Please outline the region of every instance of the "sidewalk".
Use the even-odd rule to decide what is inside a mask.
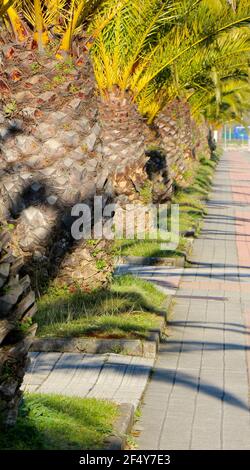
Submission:
[[[210,200],[208,204],[208,212],[201,235],[195,242],[192,257],[192,267],[184,270],[181,284],[176,296],[176,303],[172,317],[169,322],[169,338],[161,347],[152,378],[147,388],[142,409],[142,416],[135,426],[135,430],[139,431],[137,442],[139,449],[250,449],[249,390],[250,341],[249,337],[250,327],[250,152],[232,151],[225,154],[218,167]]]
[[[136,410],[148,379],[154,360],[149,358],[112,354],[100,354],[96,355],[76,353],[35,353],[30,353],[31,363],[29,368],[24,378],[23,389],[28,392],[35,393],[50,393],[71,396],[104,399],[112,400],[117,403],[128,403],[133,405]]]

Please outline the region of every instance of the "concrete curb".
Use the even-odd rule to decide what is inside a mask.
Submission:
[[[105,450],[113,451],[114,450],[122,450],[125,448],[128,434],[131,430],[134,422],[134,417],[135,409],[133,405],[128,403],[124,403],[119,406],[119,415],[115,423],[114,427],[114,431],[111,435],[106,438],[105,443]]]
[[[73,353],[102,354],[108,353],[123,354],[134,356],[142,356],[150,358],[155,356],[156,351],[155,336],[155,331],[152,331],[147,340],[135,339],[130,340],[126,339],[105,339],[83,338],[79,337],[73,338],[60,338],[56,337],[40,339],[36,338],[30,350],[34,352],[60,352],[64,353],[68,352]]]
[[[186,254],[183,253],[183,256],[177,257],[152,257],[130,256],[122,256],[118,258],[117,257],[116,264],[117,266],[121,265],[144,266],[148,266],[159,265],[175,267],[184,267],[185,262],[186,258]]]
[[[120,256],[116,258],[115,263],[116,269],[124,265],[129,266],[162,266],[175,267],[179,268],[180,267],[184,267],[189,255],[192,250],[193,245],[195,238],[196,233],[190,232],[190,234],[187,238],[187,247],[186,251],[181,252],[183,256],[175,257],[154,257],[132,256]]]

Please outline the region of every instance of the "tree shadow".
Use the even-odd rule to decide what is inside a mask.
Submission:
[[[250,332],[246,326],[240,323],[236,323],[228,322],[224,323],[218,322],[213,322],[210,324],[210,322],[206,323],[206,327],[205,322],[199,321],[178,321],[170,320],[172,321],[168,321],[169,326],[174,328],[177,327],[188,327],[201,329],[205,327],[206,329],[213,329],[223,331],[230,331],[236,333],[240,333],[244,335],[246,335],[250,334]],[[237,330],[236,328],[239,328],[244,331],[241,331]],[[216,326],[207,326],[209,325],[214,325]]]
[[[188,390],[213,398],[234,408],[238,408],[248,412],[249,408],[246,395],[246,402],[241,398],[226,388],[216,385],[212,382],[200,377],[199,369],[194,368],[192,373],[178,367],[168,368],[168,358],[166,358],[166,366],[162,367],[158,361],[156,364],[151,376],[151,381],[167,385],[170,384],[173,388],[172,393],[174,397],[174,391],[188,393]],[[73,355],[67,357],[67,362],[57,363],[53,370],[55,382],[57,374],[63,371],[68,372],[77,368],[78,378],[80,380],[79,376],[82,372],[82,379],[86,385],[84,378],[86,370],[94,372],[96,378],[96,382],[89,384],[89,389],[85,386],[82,395],[80,391],[78,396],[87,396],[90,391],[95,391],[95,386],[100,379],[100,373],[105,372],[105,367],[100,369],[100,362],[93,364],[91,358],[85,357],[83,362],[76,366]],[[127,362],[117,358],[113,361],[111,356],[108,362],[108,373],[115,377],[116,375],[128,379],[134,377],[140,378],[145,376],[148,366],[141,361],[139,365],[135,360],[131,370]],[[41,359],[43,353],[39,353],[40,361],[39,367],[35,367],[36,358],[33,365],[33,374],[38,374],[42,367],[43,372],[45,365]],[[166,344],[166,349],[164,352],[164,345],[161,345],[162,352],[169,353],[169,359],[171,356]],[[63,395],[67,387],[67,383],[64,383],[64,387],[58,393]],[[161,385],[161,400],[164,400],[164,389]],[[166,402],[169,398],[169,388],[166,386]],[[70,385],[72,374],[68,373],[68,386]],[[147,393],[143,401],[147,403]],[[120,390],[122,390],[122,379],[120,382]],[[98,391],[94,394],[98,399]],[[226,342],[225,347],[231,348]],[[139,393],[134,389],[135,396]],[[133,393],[132,387],[129,395]],[[104,392],[100,393],[104,398]],[[205,344],[209,347],[209,342]],[[100,356],[100,361],[104,359]],[[115,402],[115,392],[113,399]],[[215,346],[212,343],[211,348]],[[40,392],[38,387],[37,393]]]
[[[40,209],[48,217],[48,211],[53,211],[53,223],[48,232],[46,237],[42,242],[44,252],[40,258],[35,261],[31,255],[34,250],[29,249],[23,251],[23,258],[24,262],[21,272],[24,274],[29,274],[32,280],[32,286],[39,295],[46,291],[51,281],[57,277],[60,272],[63,263],[67,255],[74,252],[79,247],[83,247],[89,244],[87,239],[75,240],[71,233],[72,224],[79,218],[71,214],[73,207],[77,204],[87,204],[91,211],[91,222],[93,230],[93,210],[95,193],[91,191],[85,195],[83,201],[76,196],[74,200],[66,205],[59,192],[53,185],[43,179],[36,176],[25,184],[21,191],[13,197],[9,197],[9,202],[8,209],[9,215],[6,221],[17,227],[24,210],[34,207]],[[101,194],[105,205],[113,202],[111,195],[104,192]],[[49,196],[54,196],[54,201],[52,205],[48,201]],[[4,170],[10,173],[13,171],[11,165]],[[110,244],[107,240],[107,251]],[[90,253],[92,247],[88,246]],[[100,219],[94,221],[98,223]],[[94,245],[92,251],[94,251]]]
[[[152,380],[169,383],[173,384],[173,387],[180,389],[190,389],[202,395],[205,395],[216,399],[219,401],[229,405],[232,407],[238,408],[247,412],[249,412],[249,408],[248,403],[239,398],[233,393],[228,390],[218,386],[208,381],[201,378],[197,381],[198,377],[177,369],[164,369],[160,367],[156,367],[155,373],[153,373]]]

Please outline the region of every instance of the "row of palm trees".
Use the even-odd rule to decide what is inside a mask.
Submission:
[[[2,23],[13,35],[16,40],[25,44],[31,40],[40,54],[44,53],[52,35],[55,40],[58,60],[71,53],[74,37],[82,35],[84,30],[85,45],[91,57],[99,96],[98,104],[101,127],[102,152],[107,161],[131,161],[135,165],[144,159],[148,130],[155,136],[158,145],[166,151],[166,159],[170,153],[169,144],[175,149],[181,144],[181,137],[177,135],[179,121],[186,127],[186,133],[190,132],[191,119],[213,127],[230,120],[243,121],[249,112],[250,8],[249,0],[140,0],[0,0],[0,14]],[[15,420],[20,381],[16,383],[11,399],[7,399],[5,381],[14,376],[19,361],[13,358],[9,374],[9,364],[0,353],[0,411],[6,408],[6,422]],[[0,285],[0,298],[5,294],[4,288],[13,272],[12,266],[6,276],[5,283]],[[22,379],[26,354],[25,347],[22,358]],[[22,310],[23,319],[33,315]],[[4,251],[0,236],[0,254]],[[28,306],[33,308],[33,295]],[[10,312],[6,311],[6,326]],[[19,324],[18,332],[23,331],[23,326]],[[21,344],[18,336],[16,344]]]
[[[149,125],[156,124],[161,130],[162,140],[169,134],[168,118],[169,105],[177,100],[189,105],[193,116],[199,121],[203,117],[213,125],[232,119],[241,120],[243,115],[248,111],[249,85],[249,64],[250,6],[248,0],[231,1],[227,0],[185,0],[181,2],[173,0],[33,0],[2,0],[1,10],[5,15],[5,24],[11,27],[18,41],[26,41],[29,35],[33,35],[33,41],[42,53],[49,40],[50,31],[56,31],[58,44],[57,57],[70,53],[74,35],[80,34],[83,26],[88,33],[86,43],[92,58],[97,86],[100,94],[99,107],[102,130],[103,152],[107,157],[125,154],[137,158],[144,153],[143,136],[143,126],[146,120]]]
[[[127,112],[122,115],[125,129],[134,129],[134,107],[136,103],[139,123],[139,113],[151,124],[156,121],[159,126],[170,103],[177,98],[190,103],[193,112],[197,118],[204,113],[207,119],[215,120],[220,119],[221,108],[229,116],[233,111],[239,118],[243,103],[247,102],[249,91],[249,34],[250,4],[244,0],[237,2],[236,11],[226,0],[217,2],[186,0],[182,2],[151,0],[140,2],[136,0],[126,0],[119,2],[120,9],[100,32],[91,50],[97,84],[102,98],[100,102],[100,115],[114,117],[105,124],[103,135],[104,146],[110,155],[110,135],[115,132],[119,135],[121,118],[114,123],[117,110],[125,100]],[[114,2],[109,2],[94,18],[89,30],[99,30],[104,17],[110,15],[110,8]],[[125,148],[133,155],[134,142],[128,143],[125,135],[125,143],[119,140],[120,148],[115,150],[123,152]],[[168,134],[169,128],[162,125],[162,132]],[[140,141],[140,130],[137,125],[138,133],[137,141]]]
[[[32,34],[40,52],[49,41],[50,31],[54,31],[60,39],[58,49],[70,53],[73,37],[81,31],[82,25],[88,28],[90,40],[88,44],[91,49],[97,83],[102,96],[107,96],[114,86],[118,87],[122,95],[128,89],[141,114],[151,123],[168,101],[183,94],[193,105],[200,97],[204,80],[206,85],[205,94],[210,84],[209,92],[226,78],[220,76],[219,72],[222,68],[225,76],[227,72],[231,80],[234,70],[248,67],[249,51],[249,34],[250,8],[248,0],[184,0],[180,2],[173,0],[36,0],[0,0],[0,13],[5,15],[5,25],[10,25],[17,40],[26,41],[28,35]],[[238,57],[240,62],[236,63]]]

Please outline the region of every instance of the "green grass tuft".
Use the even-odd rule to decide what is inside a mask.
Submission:
[[[27,394],[23,404],[15,427],[0,434],[0,450],[80,450],[103,449],[105,438],[112,433],[113,424],[118,413],[116,405],[104,400],[100,400],[85,398],[76,398],[53,395]]]
[[[55,336],[65,337],[74,336],[91,336],[121,338],[126,337],[145,337],[148,330],[158,326],[163,315],[162,306],[165,296],[153,284],[130,275],[115,277],[109,289],[101,289],[88,293],[78,290],[71,292],[66,288],[51,288],[38,302],[38,312],[34,320],[38,323],[38,336],[48,337]]]
[[[181,234],[193,230],[197,236],[200,230],[203,217],[205,213],[205,202],[211,189],[212,179],[218,158],[215,154],[212,159],[201,158],[200,162],[194,165],[188,172],[189,185],[185,187],[180,187],[176,186],[175,193],[171,202],[180,205],[180,230]],[[118,254],[122,256],[167,257],[174,257],[183,256],[183,252],[187,252],[189,245],[186,238],[181,235],[179,244],[176,250],[170,251],[161,249],[161,240],[148,240],[150,239],[141,240],[137,239],[133,240],[117,240],[114,244],[114,250]],[[168,223],[170,228],[170,219]]]

